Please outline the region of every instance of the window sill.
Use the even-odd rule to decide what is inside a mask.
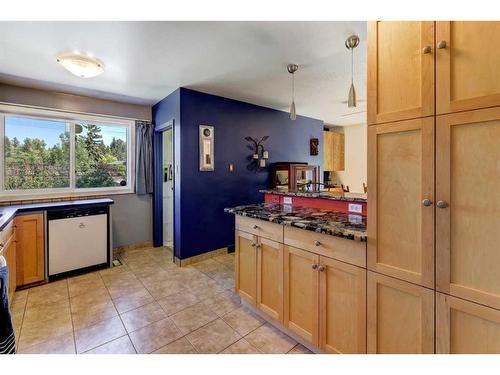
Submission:
[[[134,193],[134,189],[92,189],[75,192],[76,191],[66,192],[59,192],[27,193],[12,193],[6,194],[0,197],[0,203],[10,202],[14,203],[30,201],[48,201],[69,200],[73,198],[78,199],[82,199],[87,197],[106,196],[128,194]]]

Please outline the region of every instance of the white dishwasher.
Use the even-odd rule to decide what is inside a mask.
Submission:
[[[48,213],[48,274],[50,279],[65,274],[76,271],[82,271],[86,269],[108,266],[110,260],[109,256],[108,227],[108,209],[105,207],[84,208],[60,210]]]

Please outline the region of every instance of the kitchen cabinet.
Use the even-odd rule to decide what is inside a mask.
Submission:
[[[434,114],[434,21],[376,21],[368,23],[368,124],[376,124],[435,115]]]
[[[319,303],[320,325],[319,329],[320,335],[320,348],[329,353],[342,353],[355,354],[366,353],[366,270],[340,261],[320,256],[319,272]]]
[[[318,273],[319,259],[318,255],[304,250],[289,246],[285,246],[284,275],[285,294],[284,299],[284,323],[290,330],[299,335],[314,345],[318,347],[319,333],[319,277]]]
[[[368,184],[370,188],[368,199],[368,224],[367,265],[370,270],[428,287],[434,287],[434,126],[434,118],[423,118],[373,126],[368,128]]]
[[[500,274],[497,269],[500,262],[500,233],[498,229],[500,224],[500,176],[499,172],[500,148],[500,107],[438,116],[437,122],[436,147],[436,197],[437,201],[436,216],[436,258],[437,290],[449,294],[500,309]]]
[[[11,221],[0,233],[0,253],[5,259],[8,269],[9,273],[8,282],[8,298],[9,302],[11,302],[15,291],[17,286],[16,279],[16,232],[15,227]]]
[[[256,304],[257,290],[256,273],[257,261],[257,256],[255,248],[257,244],[257,240],[256,236],[242,231],[236,230],[235,270],[236,278],[235,277],[236,290],[240,296],[250,304],[254,305]]]
[[[45,278],[45,254],[44,231],[44,215],[40,213],[33,213],[35,214],[18,215],[15,219],[17,244],[17,285],[22,286],[43,281]]]
[[[265,238],[258,238],[257,249],[257,295],[256,304],[257,308],[269,315],[272,318],[283,323],[283,244],[275,241],[269,240]]]
[[[338,132],[330,131],[323,131],[323,152],[324,160],[323,167],[325,171],[343,171],[345,163],[345,141],[344,134]]]
[[[439,293],[437,293],[436,300],[436,352],[443,354],[500,354],[500,311],[454,297]]]
[[[434,291],[417,285],[376,273],[368,271],[367,288],[367,353],[394,354],[398,353],[417,354],[434,353]]]
[[[497,74],[500,69],[500,49],[493,46],[500,38],[500,21],[437,21],[436,26],[436,91],[437,113],[442,114],[496,106],[500,105],[500,81]]]

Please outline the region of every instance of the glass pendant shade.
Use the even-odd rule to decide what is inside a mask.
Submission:
[[[290,119],[292,120],[296,120],[296,109],[294,101],[292,101],[290,109]]]
[[[348,106],[349,108],[356,107],[357,103],[356,102],[356,92],[353,83],[351,83],[348,96]]]

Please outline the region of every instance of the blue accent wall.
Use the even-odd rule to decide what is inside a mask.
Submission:
[[[225,207],[262,202],[264,197],[258,190],[268,187],[268,169],[258,173],[247,170],[248,157],[253,152],[247,148],[248,142],[243,139],[247,136],[259,139],[266,135],[270,137],[264,144],[270,155],[268,162],[285,161],[307,162],[311,164],[322,166],[323,157],[322,146],[323,121],[297,115],[297,121],[290,121],[288,113],[226,98],[181,88],[179,92],[180,109],[177,113],[171,108],[172,100],[171,95],[153,107],[153,118],[157,126],[170,116],[178,117],[175,128],[175,163],[180,168],[175,185],[174,229],[175,255],[182,259],[227,246],[234,247],[234,216],[223,212]],[[215,138],[215,172],[199,172],[198,136],[199,128],[201,124],[214,126]],[[320,153],[316,156],[310,156],[309,144],[310,138],[318,138],[320,142]],[[229,172],[229,162],[234,164],[234,173]],[[167,98],[170,103],[163,103]]]

